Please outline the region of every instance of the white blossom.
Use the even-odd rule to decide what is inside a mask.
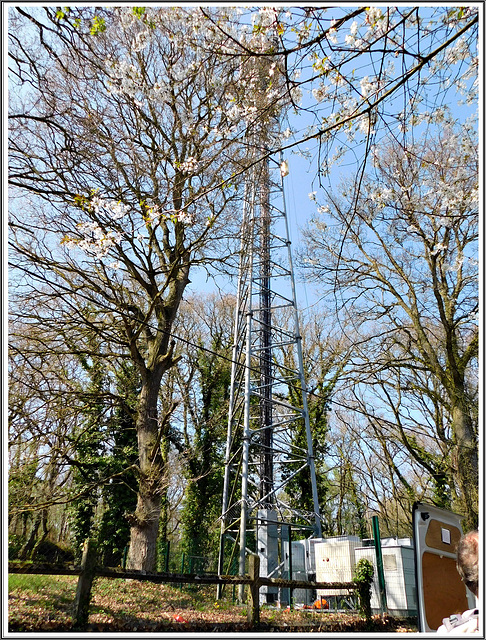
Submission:
[[[464,256],[462,255],[457,256],[457,257],[453,266],[453,270],[455,271],[459,271],[461,268],[464,262]]]
[[[253,15],[254,21],[261,26],[267,28],[272,28],[275,26],[276,16],[276,9],[272,7],[263,7],[259,9],[259,13]]]
[[[328,88],[323,84],[322,83],[319,87],[315,88],[312,90],[312,94],[314,98],[317,102],[322,102],[326,97],[328,93]]]
[[[374,92],[376,86],[374,82],[369,80],[369,76],[364,76],[360,81],[361,92],[362,96],[366,98],[370,95],[370,93]]]
[[[337,34],[337,30],[334,28],[330,28],[327,33],[328,39],[332,44],[337,44],[338,42]]]
[[[195,214],[184,211],[179,211],[176,215],[177,220],[181,223],[186,225],[190,225],[194,224],[195,220]]]
[[[147,96],[149,100],[156,102],[161,103],[165,102],[169,96],[169,92],[167,87],[164,83],[156,82],[148,92]]]
[[[299,32],[298,37],[299,35],[299,41],[302,42],[308,39],[310,34],[310,25],[307,23],[303,22],[299,27]]]
[[[186,175],[190,174],[194,174],[197,170],[199,165],[199,163],[195,158],[191,156],[185,161],[181,163],[179,167],[182,173],[186,174]]]
[[[291,97],[293,101],[297,104],[300,104],[302,100],[303,94],[302,89],[297,86],[293,86],[291,90]]]
[[[161,217],[161,213],[159,208],[158,205],[154,204],[148,204],[146,211],[146,215],[149,221],[152,222],[156,220]]]
[[[439,243],[434,246],[433,250],[430,251],[431,255],[434,256],[446,249],[447,249],[447,246],[443,244]]]
[[[98,195],[94,195],[92,199],[91,200],[91,206],[94,212],[98,213],[103,205],[103,201],[101,197]]]
[[[124,205],[121,201],[115,202],[110,200],[107,204],[106,208],[110,216],[115,220],[121,219],[123,217],[127,214],[129,210],[129,205]]]
[[[391,200],[393,196],[393,191],[388,187],[382,187],[381,189],[379,186],[376,190],[372,191],[370,195],[371,201],[375,202],[383,207],[387,205]]]
[[[97,214],[103,213],[114,220],[118,220],[124,217],[128,212],[130,208],[129,206],[124,204],[120,201],[111,200],[102,198],[99,194],[94,194],[90,201],[90,207],[93,212]]]
[[[119,7],[119,12],[121,24],[123,29],[127,29],[133,24],[136,19],[131,7]]]
[[[453,223],[451,218],[441,217],[439,221],[442,227],[451,228]]]
[[[358,123],[359,129],[363,134],[367,135],[374,132],[371,128],[371,123],[370,118],[368,114],[359,117],[357,121]]]
[[[229,120],[233,121],[237,121],[241,119],[241,109],[235,102],[226,113],[227,116]]]
[[[381,9],[378,7],[367,7],[366,10],[366,22],[372,27],[376,25],[376,24],[383,16]]]
[[[145,30],[137,34],[133,43],[132,44],[132,48],[134,52],[139,52],[146,48],[150,40],[150,34],[148,30]]]
[[[121,233],[112,231],[105,232],[100,226],[93,222],[87,222],[85,223],[78,223],[77,227],[79,231],[83,236],[80,241],[71,240],[65,243],[67,246],[75,246],[86,252],[87,254],[92,255],[98,258],[104,257],[113,246],[120,243],[121,239]]]

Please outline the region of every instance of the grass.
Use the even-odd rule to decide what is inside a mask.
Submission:
[[[72,608],[75,597],[77,582],[77,576],[59,576],[14,574],[9,576],[9,625],[22,630],[47,630],[61,626],[72,626]]]
[[[246,620],[246,607],[232,602],[230,591],[228,598],[215,602],[215,586],[187,586],[182,590],[176,586],[133,580],[96,578],[93,585],[88,630],[106,632],[112,631],[135,632],[174,631],[190,632],[199,631],[248,631]],[[9,630],[18,632],[71,631],[73,610],[77,581],[77,576],[56,576],[11,574],[9,578]],[[261,628],[270,631],[304,631],[308,630],[345,631],[365,631],[365,621],[354,613],[317,612],[310,610],[289,610],[261,606]],[[393,627],[381,620],[374,623],[377,631],[412,631],[412,627],[393,623]]]

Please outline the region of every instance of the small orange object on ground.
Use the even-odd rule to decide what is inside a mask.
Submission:
[[[316,600],[312,606],[312,608],[317,609],[326,609],[330,608],[328,603],[325,599],[321,597],[321,598]]]
[[[177,622],[183,623],[187,623],[187,619],[186,621],[181,615],[177,614],[173,616],[174,620]]]

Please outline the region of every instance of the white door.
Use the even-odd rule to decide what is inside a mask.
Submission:
[[[420,503],[415,503],[413,511],[414,544],[418,610],[418,627],[421,632],[435,631],[442,623],[443,619],[455,613],[460,613],[475,606],[474,596],[468,591],[460,578],[456,568],[456,546],[462,534],[461,516],[433,506]]]

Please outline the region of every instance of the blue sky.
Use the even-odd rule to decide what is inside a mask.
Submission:
[[[311,140],[284,151],[284,156],[289,164],[290,173],[285,179],[287,210],[296,271],[298,298],[298,307],[302,310],[318,301],[319,295],[314,285],[302,283],[296,263],[296,251],[301,244],[301,229],[316,212],[318,204],[324,204],[320,198],[322,194],[317,177],[317,152],[319,146],[317,140]],[[295,136],[289,138],[288,143],[292,144],[300,137],[307,127],[319,126],[323,116],[327,116],[336,106],[330,101],[317,104],[311,97],[312,85],[305,84],[307,79],[304,71],[301,78],[304,90],[302,107],[306,109],[298,114],[290,112],[286,115],[282,130],[288,125],[297,132]],[[478,104],[466,104],[465,96],[457,93],[452,86],[445,91],[435,82],[424,88],[423,95],[423,102],[417,105],[418,113],[431,110],[444,103],[451,111],[453,118],[461,121],[477,111]],[[354,141],[348,142],[344,133],[330,145],[330,154],[339,143],[348,149],[341,162],[333,166],[328,178],[323,180],[335,190],[342,177],[353,175],[357,167],[365,136],[357,136]],[[387,122],[383,122],[374,142],[380,145],[387,126],[393,135],[401,135],[396,116],[411,97],[399,91],[387,103]],[[379,54],[368,54],[351,61],[350,66],[346,68],[351,77],[356,72],[361,77],[375,74]],[[417,42],[413,32],[407,42],[411,50],[427,50],[438,46],[440,41],[433,40],[434,36],[422,36],[421,42]],[[355,8],[352,4],[331,8],[325,19],[337,18]],[[438,9],[444,8],[439,5],[428,6],[423,3],[416,3],[422,16],[427,20]],[[429,133],[441,125],[422,124],[414,127],[413,137],[418,140],[427,127]],[[205,283],[205,278],[193,277],[193,288],[198,290],[214,288],[210,282]],[[317,202],[313,202],[309,197],[309,192],[316,192]],[[301,157],[302,152],[308,152],[312,157],[312,161]],[[453,74],[462,68],[460,63],[451,68]],[[226,292],[235,292],[231,284],[223,287]],[[383,3],[373,3],[384,10],[388,6]],[[400,74],[400,66],[397,61],[395,74]],[[426,77],[427,69],[421,77]],[[400,7],[404,12],[407,7]]]

